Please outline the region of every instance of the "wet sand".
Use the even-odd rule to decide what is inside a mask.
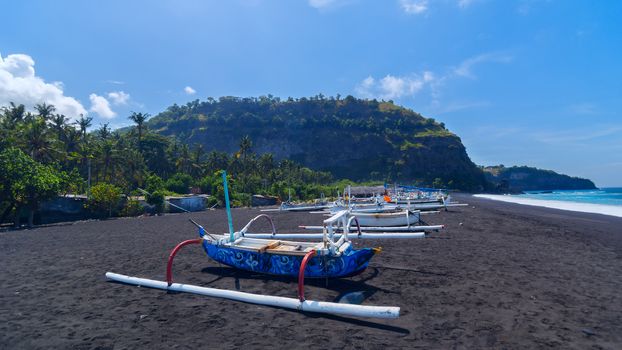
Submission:
[[[0,349],[58,348],[87,349],[183,348],[364,348],[375,349],[398,348],[501,348],[620,349],[622,345],[622,218],[517,205],[457,195],[458,199],[472,205],[423,217],[428,224],[446,224],[446,230],[421,240],[354,241],[357,246],[382,246],[384,251],[373,259],[365,273],[348,279],[307,282],[306,297],[312,300],[334,301],[344,293],[362,291],[366,298],[363,304],[401,306],[401,318],[393,320],[358,319],[316,315],[189,294],[179,294],[106,282],[105,271],[163,280],[167,255],[177,242],[198,236],[187,218],[194,218],[213,233],[226,230],[226,216],[222,210],[151,217],[82,222],[17,231],[0,232]],[[212,262],[198,245],[184,248],[175,260],[174,277],[178,282],[296,298],[296,281],[240,272]],[[320,224],[322,216],[297,212],[273,214],[279,232],[294,232],[298,224]],[[235,209],[232,216],[238,229],[259,212],[253,209]],[[256,227],[267,233],[268,227],[261,224]]]

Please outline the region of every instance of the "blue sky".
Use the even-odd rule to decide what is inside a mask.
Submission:
[[[108,122],[115,127],[127,125],[130,110],[156,114],[172,104],[226,95],[245,96],[273,95],[298,97],[319,94],[389,99],[442,122],[461,137],[473,161],[482,165],[529,165],[590,178],[600,186],[622,186],[622,2],[606,1],[519,0],[515,1],[456,0],[365,0],[131,1],[4,1],[0,48],[0,105],[12,101],[29,105],[47,100],[69,116],[84,112],[95,118],[95,126]]]

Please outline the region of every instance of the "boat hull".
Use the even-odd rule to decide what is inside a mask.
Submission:
[[[276,254],[264,252],[258,252],[217,245],[205,241],[203,246],[208,256],[218,262],[231,267],[248,271],[273,275],[297,277],[299,272],[301,262],[304,256],[300,255]],[[315,256],[308,261],[305,271],[305,278],[337,278],[355,275],[364,272],[375,252],[372,248],[355,249],[349,248],[339,256]]]
[[[408,226],[416,224],[420,219],[419,212],[409,212],[408,215],[404,212],[390,213],[357,213],[355,214],[360,226],[388,227],[395,226]]]

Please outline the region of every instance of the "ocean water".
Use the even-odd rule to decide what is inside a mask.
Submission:
[[[615,205],[622,206],[622,187],[618,187],[614,188],[603,188],[595,190],[559,190],[547,192],[541,191],[528,191],[524,194],[516,195],[517,197],[544,200],[566,201],[570,202],[587,203],[609,205]]]
[[[593,213],[622,217],[622,187],[604,188],[596,190],[567,190],[545,191],[531,191],[524,194],[516,195],[492,195],[482,194],[473,196],[477,197],[490,199],[526,205],[538,206],[573,211]]]

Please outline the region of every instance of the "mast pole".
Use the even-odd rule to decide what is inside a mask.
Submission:
[[[222,174],[223,180],[223,182],[226,208],[228,223],[230,237],[229,239],[231,243],[235,240],[235,236],[233,228],[231,211],[230,207],[230,203],[228,187],[226,171],[224,169]]]

